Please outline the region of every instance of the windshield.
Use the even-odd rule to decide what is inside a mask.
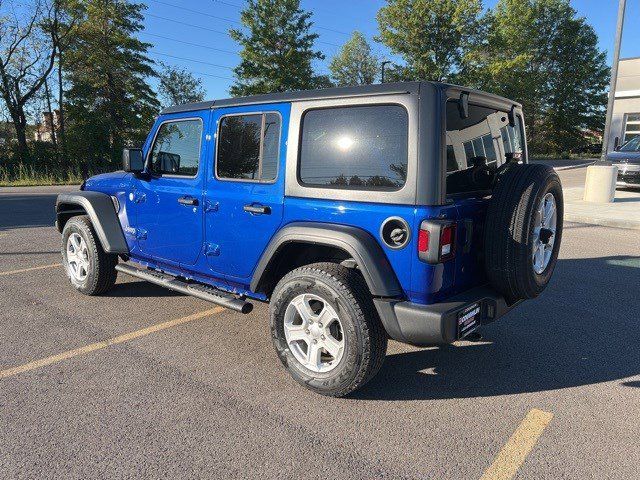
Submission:
[[[628,152],[640,152],[640,136],[637,136],[627,142],[619,148],[619,151]]]

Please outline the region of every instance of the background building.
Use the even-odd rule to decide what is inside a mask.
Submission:
[[[53,142],[54,136],[58,131],[60,127],[60,110],[55,110],[52,112],[42,112],[42,121],[38,124],[34,133],[34,140],[44,142]]]
[[[640,135],[640,57],[630,58],[622,59],[619,64],[619,69],[615,97],[609,142],[609,151],[614,150],[615,140],[617,136],[620,145],[634,137]]]

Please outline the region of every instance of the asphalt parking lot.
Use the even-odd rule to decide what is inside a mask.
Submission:
[[[539,299],[527,302],[500,321],[483,329],[483,342],[461,342],[448,347],[420,349],[392,342],[380,374],[365,388],[348,399],[330,399],[313,394],[294,383],[278,362],[269,339],[267,309],[263,304],[246,317],[121,275],[114,290],[104,297],[84,297],[70,287],[60,266],[59,235],[52,225],[56,188],[0,189],[0,478],[348,478],[463,478],[616,479],[637,478],[640,459],[640,235],[636,231],[567,223],[560,259],[552,284]]]

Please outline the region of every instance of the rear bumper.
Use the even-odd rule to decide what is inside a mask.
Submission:
[[[637,169],[630,170],[629,167],[625,167],[619,166],[616,185],[623,187],[631,187],[640,188],[640,170],[635,170]]]
[[[428,305],[421,305],[406,301],[398,301],[382,299],[374,299],[375,305],[386,330],[390,337],[401,342],[418,345],[428,345],[452,343],[476,329],[466,330],[461,335],[459,325],[459,318],[469,311],[479,307],[478,320],[479,325],[492,322],[504,315],[520,303],[508,304],[502,296],[490,287],[484,286],[469,290],[449,299],[445,302]]]
[[[619,187],[636,188],[640,188],[640,181],[634,182],[627,181],[621,180],[616,181],[616,186]]]

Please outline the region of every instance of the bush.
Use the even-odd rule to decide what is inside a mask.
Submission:
[[[86,163],[73,158],[63,158],[57,154],[52,144],[44,142],[32,142],[30,146],[30,157],[23,161],[18,158],[13,145],[6,146],[0,153],[0,186],[25,186],[48,185],[78,184],[91,175],[117,170],[118,166],[114,165],[109,161],[96,162],[90,166]]]

